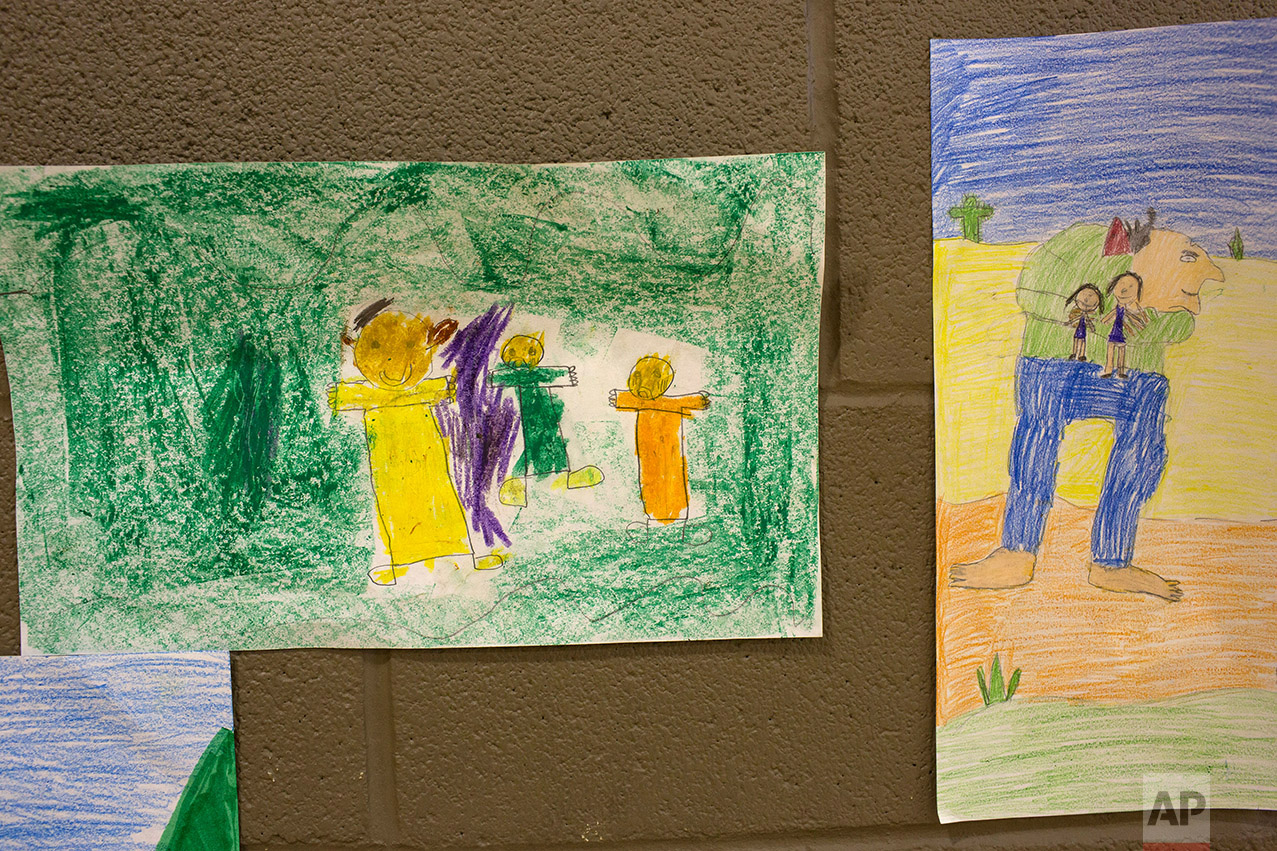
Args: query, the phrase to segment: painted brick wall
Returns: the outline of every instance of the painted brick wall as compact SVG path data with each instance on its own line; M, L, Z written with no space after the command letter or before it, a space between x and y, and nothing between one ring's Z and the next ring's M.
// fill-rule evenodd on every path
M636 2L501 0L489 3L191 2L113 3L43 0L0 6L0 163L77 163L329 159L560 161L822 149L831 154L829 276L823 357L822 464L826 636L818 640L423 652L291 651L237 654L234 664L243 839L248 849L543 847L627 842L687 849L1113 849L1138 847L1139 821L1130 815L937 826L933 793L933 509L927 38L1041 34L1277 15L1277 2L938 0ZM0 417L0 651L18 651L12 428L5 380ZM1216 848L1277 848L1277 819L1264 813L1215 813Z

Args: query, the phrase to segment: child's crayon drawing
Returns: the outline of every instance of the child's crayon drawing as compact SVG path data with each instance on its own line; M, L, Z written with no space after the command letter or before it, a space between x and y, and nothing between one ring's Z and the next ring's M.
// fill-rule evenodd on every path
M937 791L942 821L1142 809L1145 777L1190 773L1208 778L1212 807L1277 808L1277 467L1277 299L1277 237L1271 164L1277 160L1277 19L1034 39L932 41L934 296L937 464Z
M555 388L579 386L574 366L541 366L544 355L543 335L514 335L503 344L500 355L501 362L492 372L489 379L492 384L513 389L517 397L522 429L523 450L512 469L512 475L503 482L499 494L503 505L527 505L527 483L530 477L544 478L553 476L555 489L594 487L603 481L602 470L590 464L573 470L569 465L567 444L562 432L562 422L565 406L563 401L549 391Z
M12 388L18 460L19 569L24 639L29 650L54 653L307 646L399 647L542 644L820 635L816 373L823 250L824 164L821 154L779 155L544 166L422 163L240 164L0 170L0 332Z
M376 503L378 530L390 562L370 569L370 579L380 585L392 585L416 562L432 570L436 559L462 560L474 569L495 569L504 559L497 554L475 555L471 546L467 521L449 467L448 454L435 413L436 406L455 400L456 390L451 376L429 378L435 351L457 331L454 319L432 323L430 318L385 311L391 300L381 299L359 313L353 324L357 338L344 337L343 341L354 349L354 364L365 380L337 382L328 393L334 411L356 411L362 413L367 440L372 487Z

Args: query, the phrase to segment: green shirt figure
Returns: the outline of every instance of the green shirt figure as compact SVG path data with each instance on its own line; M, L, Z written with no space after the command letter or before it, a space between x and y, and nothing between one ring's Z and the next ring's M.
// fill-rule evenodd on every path
M575 367L540 366L544 351L540 337L517 335L508 339L501 349L502 363L494 369L489 378L491 384L512 388L515 392L520 412L524 449L514 465L511 476L504 481L499 492L500 501L507 505L527 505L526 482L528 477L562 474L552 485L558 489L594 487L603 480L602 471L592 465L571 471L561 425L565 406L563 401L552 392L553 388L577 386Z

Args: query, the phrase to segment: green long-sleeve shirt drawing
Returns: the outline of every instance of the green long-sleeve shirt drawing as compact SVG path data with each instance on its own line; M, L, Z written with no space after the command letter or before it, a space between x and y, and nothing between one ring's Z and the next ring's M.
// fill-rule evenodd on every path
M522 423L524 450L514 467L514 475L545 475L569 470L566 443L561 432L561 423L565 405L549 388L575 385L574 371L569 367L520 366L503 364L494 369L489 379L493 385L511 387L516 392Z

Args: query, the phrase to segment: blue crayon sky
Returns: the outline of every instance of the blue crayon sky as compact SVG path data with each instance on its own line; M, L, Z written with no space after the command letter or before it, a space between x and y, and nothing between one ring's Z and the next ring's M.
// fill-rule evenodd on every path
M139 851L154 849L191 770L219 728L233 726L228 653L206 654L147 654L47 657L0 657L0 704L5 710L0 730L0 849L88 848Z
M933 233L936 238L962 235L959 225L947 212L968 192L995 206L995 215L983 223L983 239L989 242L1038 241L1077 221L1108 222L1116 214L1129 222L1153 206L1162 225L1188 234L1213 254L1224 255L1235 227L1241 229L1248 254L1277 258L1277 19L1258 20L1031 39L934 40L931 49Z

